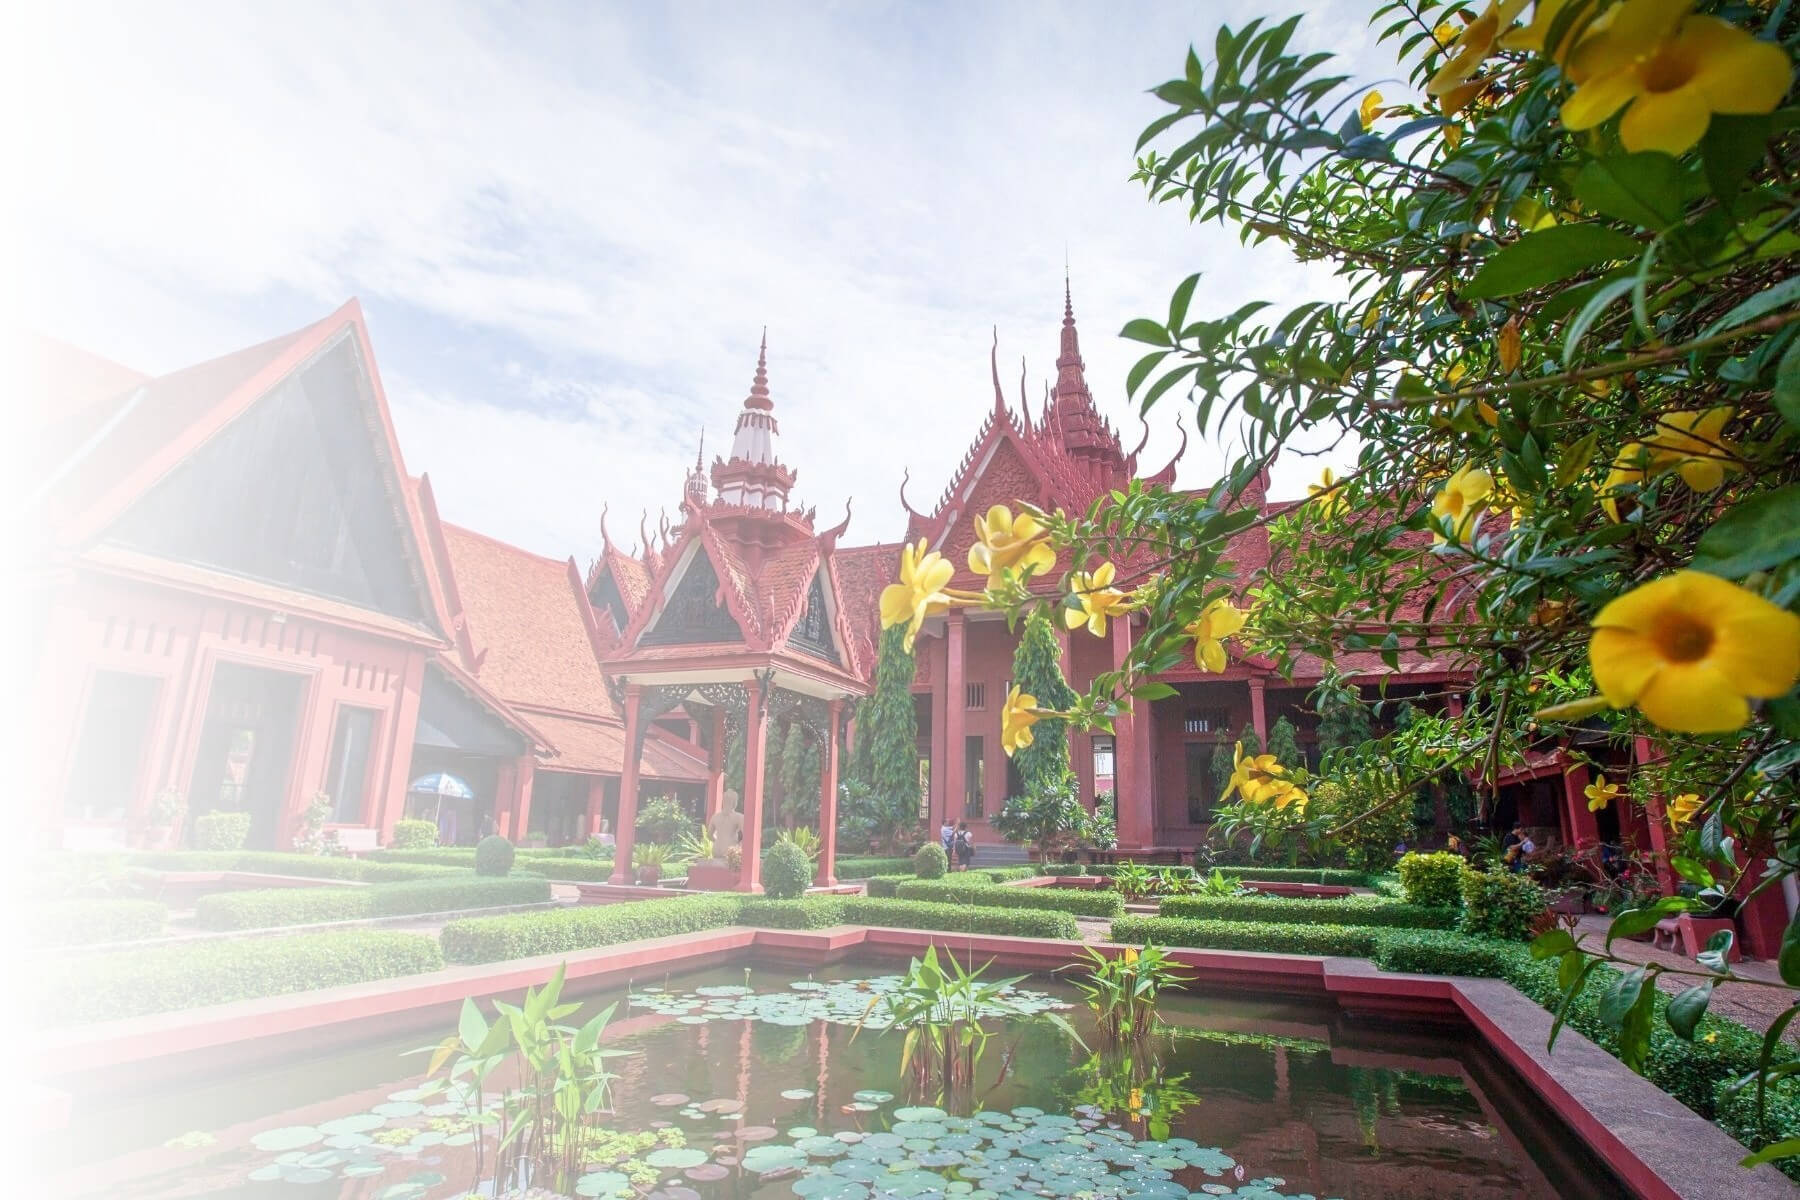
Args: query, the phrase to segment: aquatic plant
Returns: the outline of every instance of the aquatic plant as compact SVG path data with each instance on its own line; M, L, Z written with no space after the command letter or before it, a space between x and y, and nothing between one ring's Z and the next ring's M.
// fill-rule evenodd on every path
M421 1095L450 1091L463 1099L476 1133L476 1186L486 1172L489 1133L494 1134L492 1179L497 1188L543 1182L567 1189L600 1144L601 1133L590 1120L608 1106L614 1074L607 1070L604 1061L623 1052L602 1049L599 1043L616 1006L609 1005L579 1027L563 1023L581 1009L581 1004L560 1002L566 964L561 964L542 988L527 989L522 1005L493 1001L494 1021L488 1021L474 1002L465 998L456 1031L435 1045L416 1052L432 1054ZM497 1096L489 1102L489 1081L497 1082Z
M1188 1108L1202 1099L1188 1084L1188 1074L1168 1075L1159 1056L1151 1049L1140 1047L1122 1052L1105 1049L1095 1051L1079 1070L1086 1080L1078 1094L1083 1104L1142 1127L1151 1140L1161 1142L1169 1139L1175 1120Z
M1156 1001L1163 988L1182 984L1193 978L1182 973L1163 948L1148 943L1141 949L1128 947L1115 957L1089 947L1083 948L1090 966L1087 980L1076 983L1096 1017L1098 1027L1110 1045L1139 1040L1154 1027Z

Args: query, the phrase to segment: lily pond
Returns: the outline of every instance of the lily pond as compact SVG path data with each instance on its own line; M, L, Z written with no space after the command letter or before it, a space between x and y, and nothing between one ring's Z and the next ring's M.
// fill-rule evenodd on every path
M77 1095L68 1133L39 1146L56 1195L119 1198L230 1196L276 1200L579 1196L618 1200L1057 1200L1213 1200L1321 1200L1326 1197L1607 1197L1627 1194L1575 1140L1552 1126L1507 1070L1454 1031L1422 1036L1345 1022L1310 1004L1193 993L1164 994L1155 1033L1132 1046L1104 1050L1078 993L1061 980L1030 977L999 991L986 1006L969 1075L940 1090L923 1084L906 1028L892 1028L884 998L902 985L888 964L835 967L812 974L731 968L561 997L582 1007L564 1020L575 1027L614 1004L597 1052L612 1080L588 1108L591 1129L560 1178L509 1176L496 1188L494 1147L506 1123L494 1094L516 1081L495 1073L479 1098L468 1074L428 1083L431 1054L416 1052L446 1029L309 1055L204 1086L133 1095Z

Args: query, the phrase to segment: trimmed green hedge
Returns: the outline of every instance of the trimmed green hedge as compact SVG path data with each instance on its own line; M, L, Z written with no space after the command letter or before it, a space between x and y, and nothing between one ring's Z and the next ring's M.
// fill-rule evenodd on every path
M163 931L167 916L167 907L158 901L124 898L67 899L31 905L21 913L26 944L39 947L87 945L138 940L157 936Z
M537 876L487 877L465 874L354 888L275 888L216 893L199 897L195 906L195 924L207 930L241 930L526 904L547 903L551 898L549 881Z
M756 898L746 899L738 923L769 927L814 929L843 924L1074 940L1080 935L1072 914L1045 910L976 907L963 903L936 903L925 901L846 896L817 895L787 902Z
M1293 882L1355 887L1371 887L1379 877L1366 872L1334 868L1298 868L1243 866L1202 867L1200 873L1207 876L1216 868L1225 879L1273 882ZM1122 864L1080 864L1056 863L1034 868L1034 873L1059 876L1076 875L1113 876ZM1153 869L1165 864L1142 864Z
M730 892L580 907L553 911L453 920L444 926L439 939L447 961L474 963L571 952L627 941L699 931L732 924L744 899Z
M1290 923L1304 925L1349 925L1447 930L1456 927L1460 914L1456 908L1431 908L1374 898L1320 899L1273 897L1233 897L1181 896L1164 898L1158 906L1161 917L1234 921Z
M1717 1085L1714 1099L1715 1121L1728 1133L1746 1146L1756 1148L1800 1135L1800 1089L1791 1080L1768 1089L1765 1102L1764 1122L1760 1129L1757 1122L1755 1085L1731 1093L1728 1082ZM1790 1157L1773 1163L1792 1179L1800 1180L1800 1159Z
M869 897L884 898L896 898L897 888L901 883L913 881L915 877L909 874L879 875L870 877L864 881L866 893Z
M612 860L576 859L572 858L529 857L522 855L516 859L514 873L527 872L559 881L605 883L610 880L614 865Z
M853 856L838 858L834 865L836 878L840 881L862 880L877 875L910 875L912 864L911 856L897 857L871 857Z
M1236 921L1127 916L1113 922L1110 939L1115 942L1139 944L1154 942L1158 945L1331 956L1370 957L1374 952L1380 930L1365 926L1294 925Z
M1500 978L1505 978L1519 966L1523 952L1517 944L1468 937L1447 930L1382 930L1373 957L1379 969L1392 972Z
M117 1019L415 974L438 969L444 964L436 942L427 935L386 931L354 930L249 940L232 940L150 948L45 963L35 968L26 984L37 1018L46 1025L64 1025Z
M895 893L898 899L941 902L988 907L1044 910L1098 917L1118 917L1124 913L1123 897L1111 890L1085 891L1070 889L998 886L985 880L965 882L959 878L942 880L907 880L898 884Z
M458 868L447 865L442 866L318 855L292 854L266 851L170 851L137 853L128 858L126 865L168 871L240 871L355 880L373 883L442 877Z

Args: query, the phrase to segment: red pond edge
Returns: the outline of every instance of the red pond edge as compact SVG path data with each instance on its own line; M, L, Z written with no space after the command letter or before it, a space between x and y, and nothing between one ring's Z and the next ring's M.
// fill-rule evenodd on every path
M564 962L568 980L598 987L755 957L758 964L813 967L852 956L906 959L932 945L965 959L1042 973L1074 963L1092 943L853 926L812 931L734 927L607 946L577 953L458 967L424 974L43 1033L26 1056L38 1129L53 1128L67 1118L67 1105L52 1103L55 1085L132 1075L133 1086L147 1087L418 1028L440 1027L466 998L505 996L541 982ZM1745 1172L1735 1164L1745 1151L1733 1139L1578 1034L1565 1028L1553 1056L1545 1051L1552 1015L1501 980L1380 973L1367 960L1174 948L1170 956L1202 977L1207 987L1327 1000L1357 1019L1450 1023L1471 1031L1539 1097L1550 1113L1601 1157L1636 1195L1651 1200L1794 1197L1800 1190L1771 1166ZM1119 953L1125 946L1100 944L1102 952Z

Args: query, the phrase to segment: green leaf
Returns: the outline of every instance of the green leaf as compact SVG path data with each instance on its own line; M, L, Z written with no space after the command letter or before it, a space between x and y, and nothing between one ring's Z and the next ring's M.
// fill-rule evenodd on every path
M1704 533L1698 542L1692 564L1697 569L1733 580L1785 563L1800 554L1800 484L1791 484L1751 497L1732 507Z
M1127 323L1121 331L1121 337L1153 345L1166 347L1172 344L1166 327L1152 320L1145 318L1137 318Z
M488 1031L487 1024L473 1000L465 997L459 1018L459 1035L465 1047L472 1051L478 1050L486 1039Z
M1711 980L1686 989L1670 1000L1666 1010L1666 1020L1671 1029L1684 1040L1692 1041L1696 1027L1706 1012L1711 997L1713 986Z
M1703 331L1703 337L1741 325L1800 300L1800 275L1795 275L1775 284L1747 300L1739 304Z
M1700 146L1706 182L1716 197L1728 203L1734 198L1748 174L1762 161L1767 141L1771 134L1771 118L1767 115L1730 115L1714 113Z
M1773 1144L1743 1158L1739 1165L1746 1168L1754 1167L1778 1159L1790 1157L1800 1153L1800 1138L1791 1138Z
M1589 163L1578 173L1574 185L1575 196L1588 208L1644 228L1660 232L1679 220L1683 212L1681 169L1676 159L1660 152L1647 151L1621 155Z
M1711 887L1715 881L1711 872L1699 861L1687 856L1677 855L1670 858L1670 866L1683 878L1701 887Z
M1551 227L1528 234L1490 256L1461 293L1464 299L1487 299L1508 296L1566 279L1597 263L1636 257L1642 248L1637 240L1605 226L1586 223Z
M1185 279L1176 289L1171 298L1168 329L1178 331L1186 325L1186 314L1193 294L1200 278L1200 273L1196 272Z
M1792 986L1800 986L1800 915L1796 915L1784 932L1777 960L1778 970L1784 982Z
M1658 905L1652 905L1644 908L1634 908L1621 911L1614 918L1607 931L1606 944L1609 949L1615 939L1621 937L1628 938L1650 930L1668 914Z
M1598 1016L1607 1024L1616 1028L1622 1028L1629 1013L1637 1004L1645 986L1650 986L1647 968L1640 967L1632 971L1619 975L1602 990L1598 1007Z
M1730 968L1728 955L1736 937L1733 930L1721 930L1708 939L1707 948L1696 955L1696 961L1705 968L1718 974L1726 974Z
M1557 928L1545 932L1533 940L1530 946L1530 953L1534 959L1545 959L1558 956L1575 947L1574 938L1565 929Z
M1771 400L1773 405L1787 424L1792 427L1800 430L1800 338L1796 338L1783 355L1777 367Z

